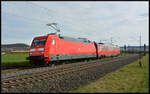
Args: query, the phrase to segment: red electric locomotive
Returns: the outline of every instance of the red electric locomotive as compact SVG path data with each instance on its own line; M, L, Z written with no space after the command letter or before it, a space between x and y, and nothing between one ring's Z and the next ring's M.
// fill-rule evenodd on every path
M77 39L69 37L61 36L54 33L52 33L45 36L35 37L32 42L29 53L29 58L28 58L32 64L34 64L40 62L45 63L50 63L54 61L67 60L74 59L91 58L95 58L96 56L96 51L95 46L93 41L90 41L83 38L79 38Z
M34 64L41 63L45 64L45 63L49 64L56 61L67 60L79 59L92 58L100 58L103 56L115 56L119 54L120 54L120 48L115 46L103 44L102 43L98 43L91 41L88 40L84 38L74 38L63 36L57 35L56 33L52 33L44 36L35 37L33 40L30 48L28 60L30 60L30 63Z

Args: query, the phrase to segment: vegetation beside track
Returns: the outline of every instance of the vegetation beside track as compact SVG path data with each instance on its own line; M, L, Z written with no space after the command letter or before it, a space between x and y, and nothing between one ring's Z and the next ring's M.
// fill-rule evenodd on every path
M141 59L142 63L142 69L139 65L139 60L136 61L128 65L126 65L123 67L114 72L108 74L102 78L99 79L89 83L74 90L70 91L72 93L76 92L79 93L94 93L98 92L109 93L115 93L113 92L121 93L125 92L130 93L128 92L137 93L148 93L149 89L149 54L148 54Z
M27 56L28 58L28 54L5 54L1 55L2 57L2 61L0 62L5 63L7 63L10 62L8 63L13 62L22 62L27 61L26 58Z
M6 69L18 67L26 66L30 66L30 64L28 60L26 60L26 57L28 57L28 54L2 54L1 57L1 69Z
M5 69L9 69L22 67L26 67L31 66L31 65L27 59L26 61L26 57L28 57L28 53L23 53L18 51L18 53L4 54L1 55L1 59L2 57L1 62L1 66L2 70ZM120 54L120 56L125 56L129 54L127 54ZM104 57L107 58L112 58L110 57Z

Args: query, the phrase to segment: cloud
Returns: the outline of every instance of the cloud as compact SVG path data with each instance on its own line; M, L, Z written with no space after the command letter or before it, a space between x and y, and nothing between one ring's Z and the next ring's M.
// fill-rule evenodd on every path
M2 2L2 29L2 43L8 43L6 42L12 43L7 39L12 39L14 43L18 41L16 40L23 40L20 38L22 38L28 41L21 41L28 44L32 39L35 36L43 35L49 33L54 30L46 26L47 23L55 22L59 23L60 28L61 30L61 34L77 38L78 37L85 37L91 40L99 42L101 40L107 39L109 41L111 37L116 41L115 44L119 45L123 45L127 43L132 45L140 45L136 42L138 41L131 40L133 39L129 37L137 37L139 36L139 32L142 32L143 38L142 43L148 43L148 2L80 2L56 2L52 1L54 2Z
M141 16L145 16L143 17L150 15L147 13L143 13L141 14L139 15Z

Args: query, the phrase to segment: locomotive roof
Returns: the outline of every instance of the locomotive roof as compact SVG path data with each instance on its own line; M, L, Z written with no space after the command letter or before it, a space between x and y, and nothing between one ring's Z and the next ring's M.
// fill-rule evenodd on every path
M45 35L43 36L39 36L33 38L35 39L40 39L48 37Z
M86 43L90 43L90 41L85 38L74 38L66 36L59 36L59 38L63 40L74 41L82 42Z
M66 36L63 36L59 34L58 35L58 37L62 40L75 41L87 43L90 43L90 41L85 38L74 38ZM44 36L39 36L35 38L43 37L46 37L48 35L57 35L56 33L50 33Z
M89 39L88 41L87 38L79 38L81 37L77 38L74 38L66 36L61 36L63 35L58 34L58 37L62 40L75 41L87 43L90 43ZM107 43L97 43L95 44L100 45L113 46L118 47L118 46L113 44ZM55 35L57 33L49 33L48 35ZM46 37L47 35L44 36L39 36L35 38L43 37Z
M96 43L99 45L111 46L117 47L118 46L113 44L107 43Z

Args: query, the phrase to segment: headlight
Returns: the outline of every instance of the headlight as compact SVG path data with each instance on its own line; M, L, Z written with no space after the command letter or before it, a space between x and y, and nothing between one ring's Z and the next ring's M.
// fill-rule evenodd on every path
M32 55L32 53L29 54Z
M39 48L38 51L44 51L44 48Z
M30 49L30 51L35 51L37 49Z

